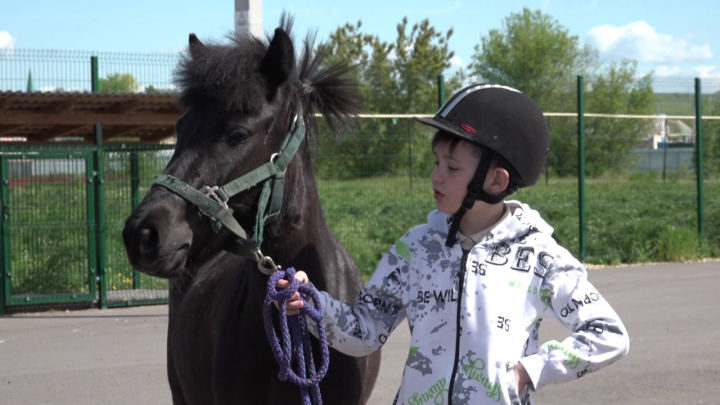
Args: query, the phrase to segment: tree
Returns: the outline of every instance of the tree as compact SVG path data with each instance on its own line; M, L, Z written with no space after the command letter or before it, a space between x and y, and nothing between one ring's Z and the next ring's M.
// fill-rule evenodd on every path
M386 96L392 92L391 76L392 72L388 57L394 46L380 40L377 36L361 33L362 22L358 21L355 25L348 23L336 29L330 36L330 40L321 46L326 55L326 63L330 65L338 64L353 65L357 68L352 72L357 82L361 84L360 92L363 99L363 112L389 111L387 109L393 102ZM320 176L344 177L367 176L383 170L383 166L388 166L387 159L383 159L383 150L388 147L385 143L387 135L386 120L372 119L360 119L354 136L336 140L329 135L329 131L321 131L319 143L324 153L315 163Z
M144 92L149 94L156 93L161 93L165 94L166 93L173 93L177 92L177 90L172 88L161 88L155 87L152 85L147 85L149 86L145 87Z
M569 111L574 104L575 80L576 75L588 75L597 68L597 52L587 46L581 46L578 37L570 34L568 30L551 17L539 10L533 11L525 8L519 13L513 13L504 19L502 29L491 29L487 36L481 37L481 45L476 45L469 69L485 81L504 84L521 90L536 102L545 111Z
M637 78L637 62L626 60L619 63L611 63L600 76L590 78L591 88L586 94L586 110L590 112L611 114L648 115L653 114L654 96L651 74ZM610 170L631 167L632 161L631 148L639 143L643 138L652 133L655 125L654 121L645 119L601 118L586 118L586 173L591 176L599 176Z
M100 92L125 93L133 93L139 91L140 85L132 75L128 73L111 73L113 74L108 74L106 78L99 78L99 88Z
M471 71L486 81L504 84L517 88L536 101L545 112L577 112L576 75L586 76L586 112L614 114L652 114L653 94L650 75L637 79L637 64L630 60L601 67L597 51L586 45L581 47L578 39L549 15L525 8L519 13L513 13L504 20L502 28L491 30L475 48ZM588 175L597 176L609 171L628 167L631 148L651 132L652 122L640 120L600 118L586 118L586 167ZM577 174L577 119L562 117L550 117L551 149L547 164L553 172L562 176Z
M407 34L408 21L406 16L397 27L398 37L395 44L396 57L393 62L396 79L396 88L398 96L395 111L419 113L423 112L432 113L437 110L437 77L450 66L450 61L455 53L449 49L448 41L453 33L452 27L444 34L431 27L428 18L413 25L411 31Z
M358 65L357 78L361 82L365 113L417 113L434 112L437 107L437 76L450 66L450 60L454 54L449 48L447 41L452 36L452 29L445 33L440 32L430 25L429 20L424 20L409 27L407 17L397 27L398 37L394 43L385 42L375 35L366 34L361 31L362 23L344 25L331 34L329 42L323 46L329 57L329 63L344 63ZM424 132L418 133L418 126L407 119L400 120L382 119L362 119L356 137L337 144L321 139L324 156L353 156L353 159L319 160L318 167L321 175L372 175L380 172L397 171L407 167L407 160L401 157L407 156L410 141L428 141L428 134Z

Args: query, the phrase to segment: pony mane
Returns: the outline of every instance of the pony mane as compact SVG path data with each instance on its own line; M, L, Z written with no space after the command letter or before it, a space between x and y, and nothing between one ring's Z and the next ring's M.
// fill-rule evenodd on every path
M269 87L266 79L260 72L260 63L267 52L272 36L263 41L249 34L232 36L228 35L229 43L208 42L198 49L194 56L187 52L183 54L174 75L174 80L180 91L180 104L186 108L200 108L226 115L237 113L253 114L259 112L257 100L268 95ZM305 37L300 54L296 59L296 73L283 86L287 91L285 108L302 107L310 145L316 145L317 121L316 113L321 113L336 139L344 132L351 132L355 128L354 117L361 109L359 84L351 78L354 66L340 65L328 65L324 62L327 46L315 46L316 34L312 32ZM292 38L293 17L283 13L280 20L280 27Z

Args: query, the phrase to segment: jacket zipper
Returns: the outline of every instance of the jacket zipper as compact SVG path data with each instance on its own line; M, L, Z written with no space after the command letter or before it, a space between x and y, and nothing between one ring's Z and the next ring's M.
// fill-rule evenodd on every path
M460 270L458 288L457 314L456 323L456 334L455 351L454 362L448 393L448 405L452 405L452 395L453 395L455 379L458 369L461 332L461 319L462 301L466 269L466 264L469 252L463 249L463 253Z

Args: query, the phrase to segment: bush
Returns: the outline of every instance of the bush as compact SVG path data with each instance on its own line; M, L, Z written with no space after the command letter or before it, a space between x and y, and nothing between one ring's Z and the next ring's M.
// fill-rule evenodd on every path
M679 229L675 227L668 227L657 239L657 244L655 256L658 261L681 261L696 260L701 256L700 251L700 243L697 233L686 229Z

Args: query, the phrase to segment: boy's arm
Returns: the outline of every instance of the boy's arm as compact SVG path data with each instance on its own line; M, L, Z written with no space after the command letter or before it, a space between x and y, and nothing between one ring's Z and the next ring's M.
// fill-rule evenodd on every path
M580 263L573 259L568 263L553 266L546 276L544 285L550 291L544 300L559 320L574 332L562 342L552 341L543 344L538 353L524 358L520 360L526 370L536 390L551 383L560 383L579 378L586 374L597 370L618 360L629 351L629 340L627 331L616 313L609 304L587 279L587 273Z
M319 299L324 312L324 320L327 338L330 345L341 352L353 356L364 356L380 348L385 342L390 334L405 317L405 310L402 297L402 292L407 282L408 262L398 253L394 245L383 257L370 280L361 290L353 307L332 298L327 292L319 291ZM308 325L312 332L316 335L315 323L309 320Z

